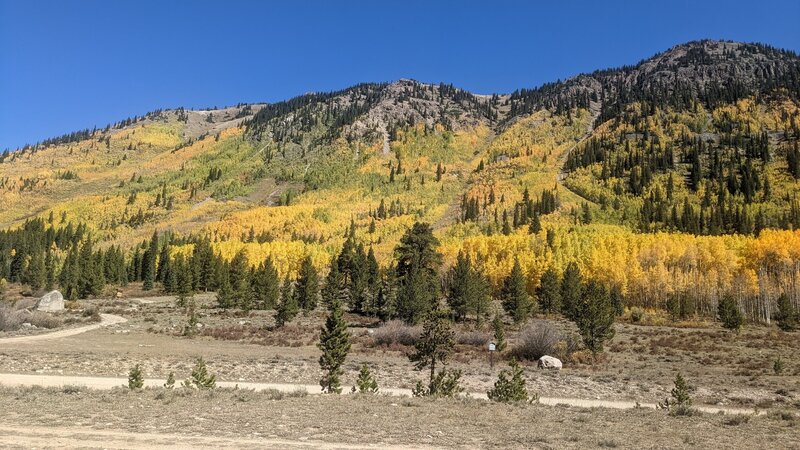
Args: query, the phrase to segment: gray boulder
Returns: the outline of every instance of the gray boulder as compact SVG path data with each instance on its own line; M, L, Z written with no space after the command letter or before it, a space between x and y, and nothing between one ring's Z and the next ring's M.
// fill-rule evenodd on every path
M557 358L546 355L540 358L538 362L538 367L542 369L557 370L562 370L562 362Z
M46 294L39 299L37 303L36 309L40 311L47 311L47 312L64 310L64 300L62 295L57 289Z

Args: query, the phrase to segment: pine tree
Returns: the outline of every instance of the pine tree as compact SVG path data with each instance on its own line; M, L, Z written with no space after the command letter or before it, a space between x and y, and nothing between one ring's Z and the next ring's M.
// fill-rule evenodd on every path
M349 334L346 323L343 317L343 309L340 301L334 299L325 324L322 328L318 346L322 353L319 360L321 369L325 372L320 382L323 392L332 393L341 393L341 385L342 366L350 349Z
M529 234L538 234L541 230L542 229L541 224L540 217L538 213L534 213L532 217L531 218L528 229Z
M280 328L286 323L291 322L298 313L299 307L297 304L292 282L287 276L285 279L281 289L280 302L275 317L276 327Z
M251 300L252 298L251 293L250 270L247 254L244 249L238 251L230 263L229 278L232 291L232 306L241 308L245 310L251 309L252 305Z
M142 373L141 365L137 364L129 370L128 379L128 388L131 390L139 390L143 388L144 384L143 371Z
M495 314L493 321L492 320L493 335L495 346L496 351L500 353L506 350L507 344L505 336L504 324L502 318L499 314Z
M46 253L44 262L45 266L45 287L47 290L51 290L54 288L56 281L56 258L54 252L49 249Z
M437 396L436 370L437 364L446 365L448 359L454 348L454 333L448 321L442 315L437 308L429 312L423 326L423 330L415 346L415 352L409 356L410 361L414 363L416 370L420 371L428 368L430 373L427 395Z
M438 272L443 257L436 251L440 241L433 236L432 229L429 224L417 222L404 234L395 250L397 262L396 271L398 288L396 309L398 315L408 323L416 323L437 306L439 301L440 287Z
M526 281L520 265L519 260L515 258L514 265L510 274L504 281L500 295L504 309L513 319L515 323L520 323L527 319L533 311L534 304L526 290Z
M778 304L778 315L777 322L780 329L787 332L791 332L797 329L798 314L795 310L789 297L786 293L782 293L779 297L777 302Z
M674 387L671 391L671 399L665 399L664 403L659 403L658 407L668 410L670 415L691 415L693 411L691 408L692 401L689 392L691 388L682 376L681 373L677 373L674 383Z
M524 402L528 401L529 397L524 376L524 370L514 358L509 364L510 368L502 370L499 374L498 379L495 383L493 388L487 392L488 398L493 401L506 403L515 402Z
M744 316L732 294L726 293L718 303L718 316L723 325L723 327L736 332L741 328L744 323Z
M204 359L201 357L197 359L195 366L192 371L189 385L194 385L197 389L204 390L214 389L216 386L216 375L210 374L205 363Z
M615 312L610 300L607 289L601 283L591 280L582 291L582 296L575 310L574 321L579 330L584 345L595 355L603 351L603 344L615 335L614 324Z
M471 294L471 290L470 279L472 276L471 262L469 256L465 256L463 252L459 251L455 264L450 272L447 300L448 305L455 320L458 321L465 319L467 308L468 298Z
M318 303L319 291L319 277L310 257L308 256L302 260L296 285L295 292L296 302L305 314L315 309Z
M581 298L581 276L579 268L575 262L571 262L567 267L562 277L561 290L561 310L564 315L572 320L575 316L575 308L579 305Z
M329 271L326 277L325 283L322 289L322 296L323 304L327 307L332 306L334 298L344 302L348 298L344 291L344 278L339 270L338 262L335 256L331 262Z
M40 251L34 251L27 266L25 279L27 283L31 288L32 290L36 291L42 288L46 282L46 272L44 256Z
M552 268L548 268L542 275L539 288L537 290L538 301L541 308L548 313L553 314L561 310L561 284L557 272Z
M277 271L270 257L268 257L254 272L251 278L252 302L254 308L263 310L275 308L278 304L280 288L280 282Z
M378 394L378 386L377 382L371 373L367 364L368 363L363 363L359 372L359 375L356 381L356 386L353 386L352 391L353 393L370 394Z
M148 249L145 251L142 262L142 275L143 285L142 289L146 291L153 289L157 271L157 256L159 251L157 230L152 235Z

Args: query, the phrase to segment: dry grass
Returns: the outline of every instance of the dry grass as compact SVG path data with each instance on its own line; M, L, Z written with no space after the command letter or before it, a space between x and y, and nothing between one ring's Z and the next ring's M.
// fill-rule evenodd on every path
M415 326L410 326L401 321L395 320L386 323L373 331L372 336L375 345L388 347L397 344L406 346L410 346L415 344L421 332L420 328Z

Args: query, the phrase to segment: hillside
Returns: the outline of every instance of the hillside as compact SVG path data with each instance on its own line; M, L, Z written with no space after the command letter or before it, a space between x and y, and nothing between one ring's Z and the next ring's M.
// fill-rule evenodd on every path
M775 235L765 229L795 229L799 222L800 59L792 53L757 44L701 41L680 45L635 65L599 71L512 94L477 95L449 85L432 85L410 80L362 84L336 92L308 94L279 103L246 105L214 110L162 110L100 129L78 132L5 154L0 165L0 227L12 228L37 217L52 225L86 223L95 241L131 249L157 231L208 236L221 256L229 260L244 247L252 265L272 255L280 274L295 277L305 256L321 269L339 252L352 221L359 242L374 251L382 266L388 266L398 239L415 221L432 223L448 266L461 249L481 262L495 288L519 258L532 291L548 267L562 272L570 262L577 262L586 274L620 287L624 293L645 293L635 301L662 307L670 294L689 288L688 278L663 291L652 283L653 276L668 278L684 255L693 254L702 268L729 258L729 266L700 274L715 279L714 296L740 282L754 298L766 288L755 279L770 242L790 243L798 234ZM660 246L681 249L650 262L641 256ZM190 251L186 246L174 245L173 252ZM696 235L731 235L715 238Z

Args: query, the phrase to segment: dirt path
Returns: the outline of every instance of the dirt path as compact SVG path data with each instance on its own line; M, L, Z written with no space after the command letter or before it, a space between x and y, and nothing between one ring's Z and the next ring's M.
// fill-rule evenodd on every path
M83 376L24 374L0 374L0 384L8 386L39 386L46 387L83 386L93 389L109 389L127 385L127 378ZM617 400L584 399L561 397L540 397L539 403L545 405L567 405L575 407L625 409L642 408L657 409L657 404ZM269 383L247 382L219 381L217 387L248 389L257 391L268 390L275 390L288 393L302 391L312 394L321 393L318 385L283 383ZM705 406L696 406L695 409L703 412L715 414L721 411L727 414L764 414L751 409ZM411 396L411 390L398 388L381 388L381 393L396 396ZM145 379L145 387L162 387L167 380L162 379ZM478 399L487 399L486 393L470 392L468 396Z
M68 329L41 334L26 336L0 338L0 344L29 342L56 339L77 335L106 326L127 322L125 318L117 315L107 314L100 314L101 320L99 323Z
M302 440L294 440L266 438L220 437L204 435L187 436L178 434L130 432L119 430L99 430L82 427L32 427L21 424L0 424L0 440L3 446L26 448L91 448L116 449L197 448L321 448L347 449L380 448L402 449L408 447L364 444L359 445Z

